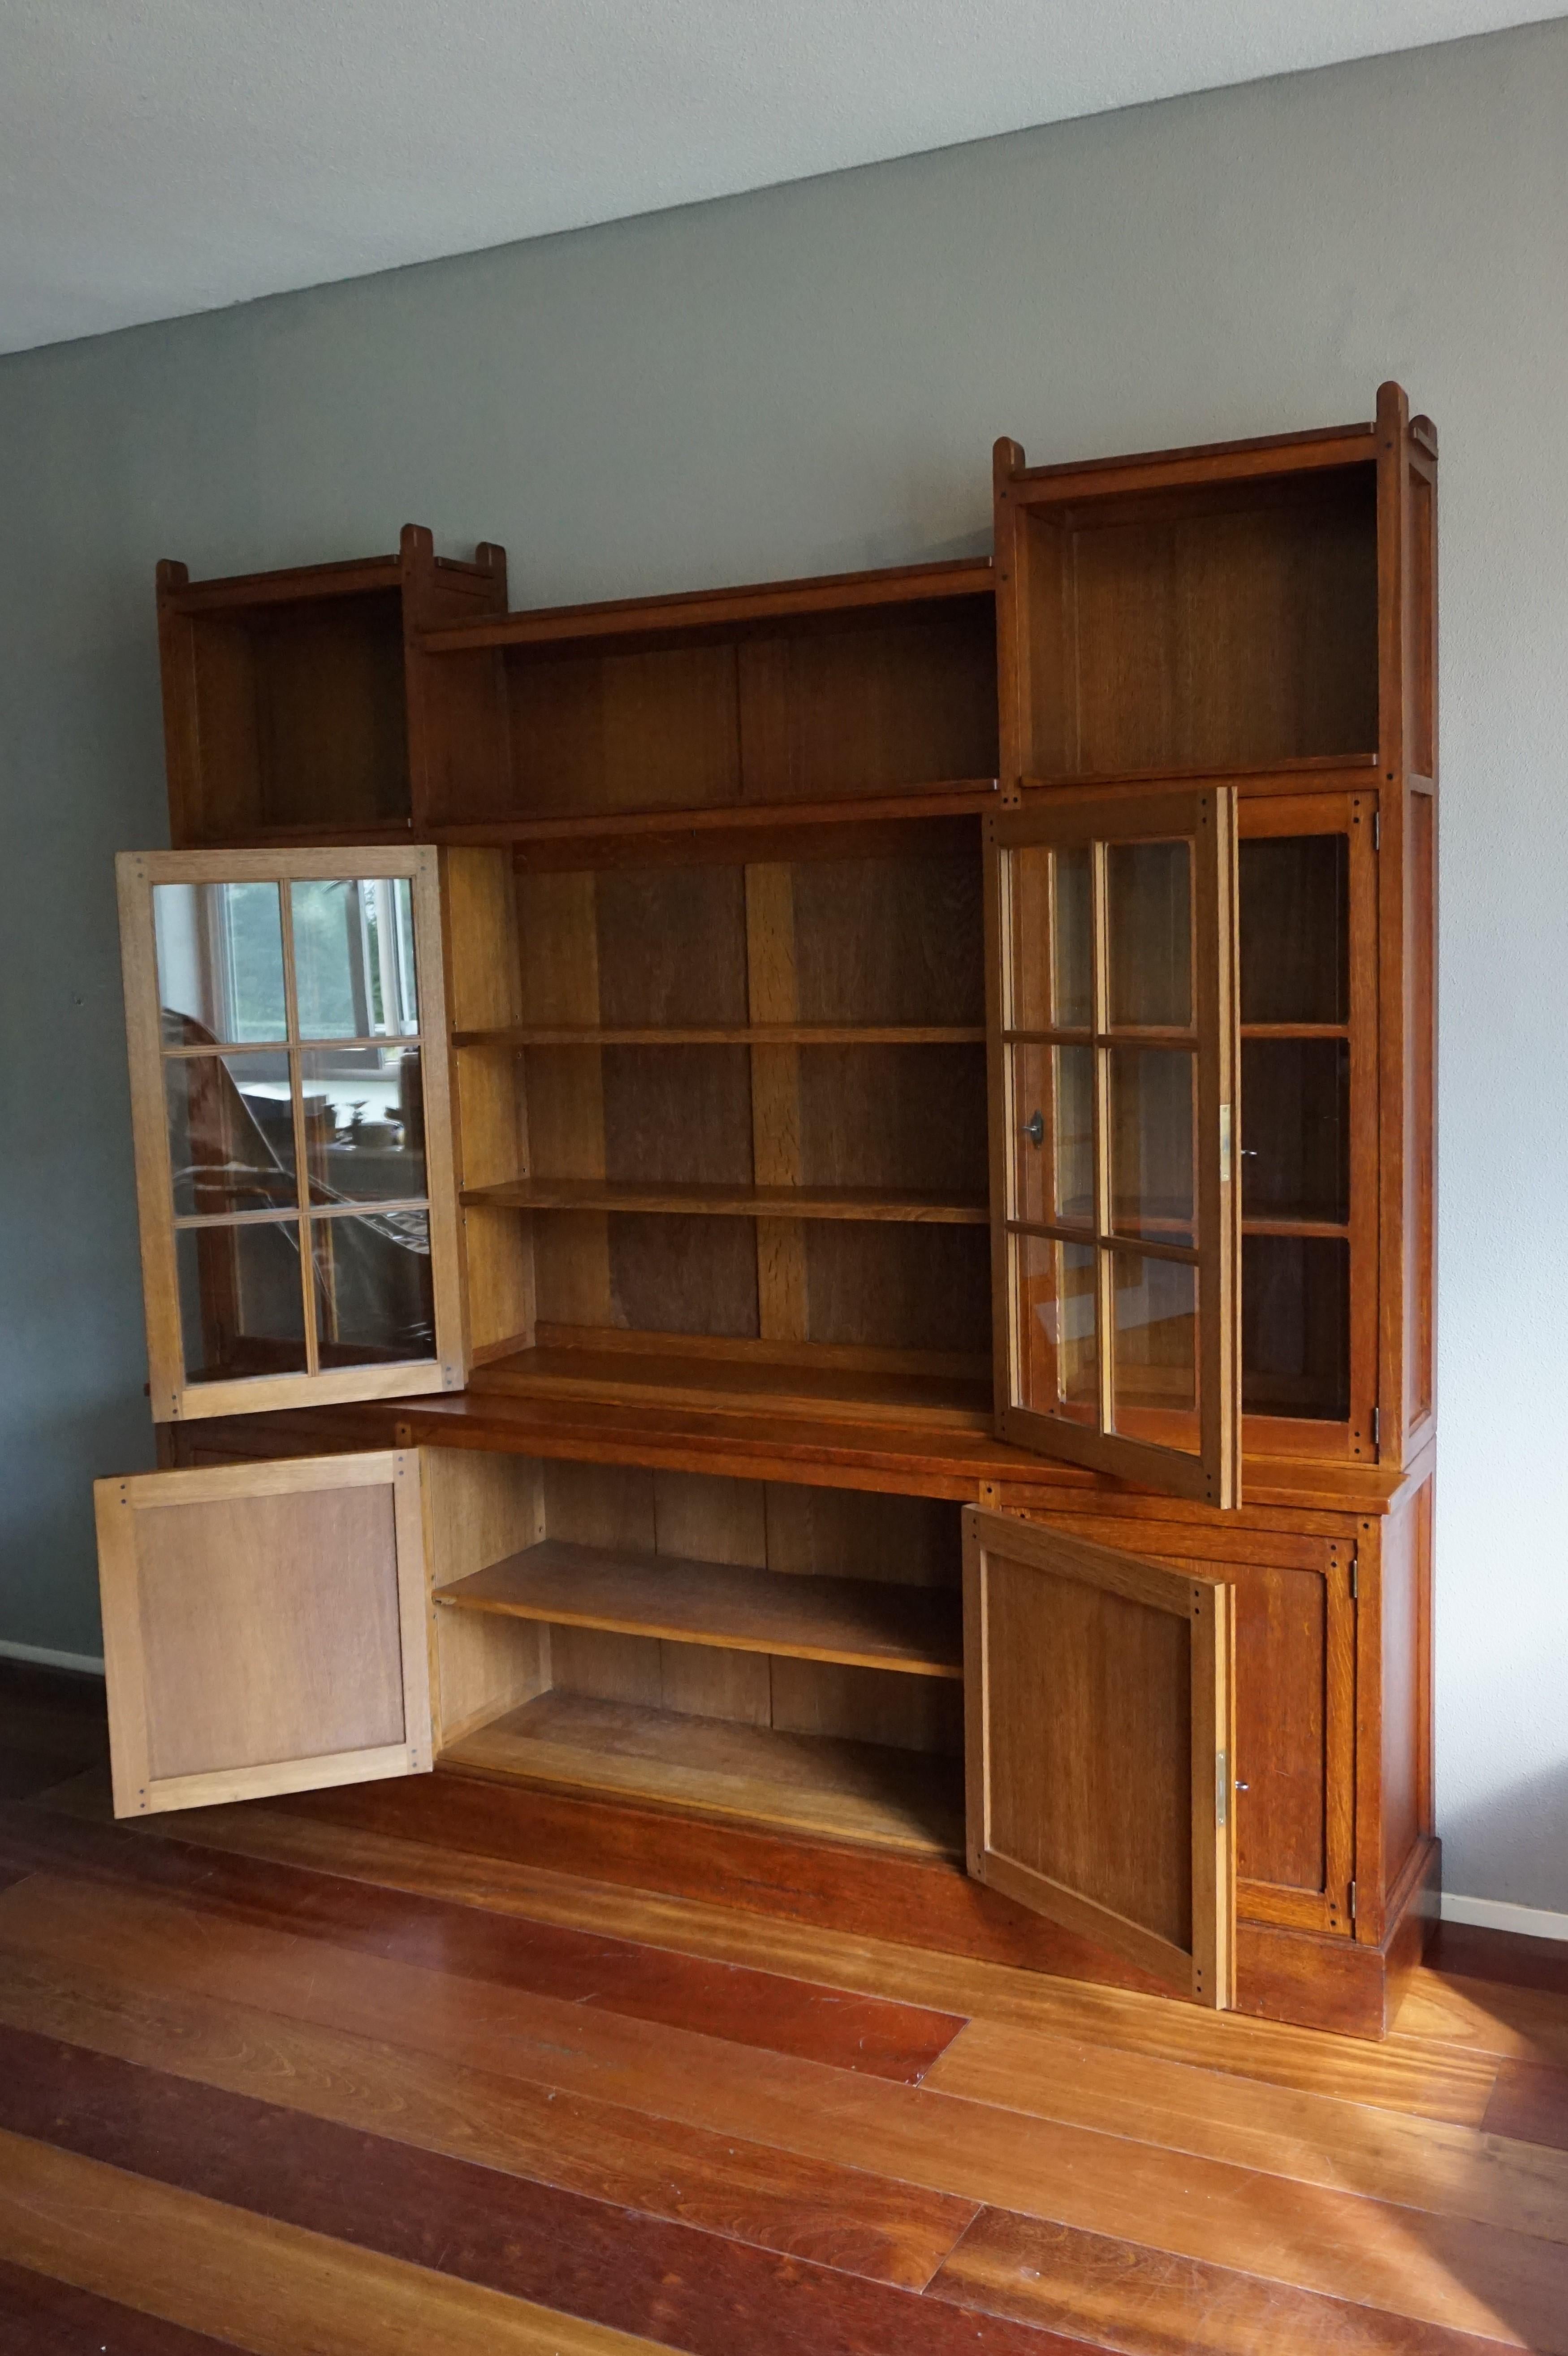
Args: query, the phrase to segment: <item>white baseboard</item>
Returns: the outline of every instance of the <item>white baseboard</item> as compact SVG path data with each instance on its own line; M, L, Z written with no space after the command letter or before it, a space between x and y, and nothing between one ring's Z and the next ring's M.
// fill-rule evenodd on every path
M1527 1907L1504 1901L1467 1897L1444 1890L1441 1902L1441 1915L1443 1920L1541 1938L1568 1941L1568 1913Z
M9 1658L28 1664L101 1676L105 1674L103 1658L33 1646L0 1639L0 1657Z

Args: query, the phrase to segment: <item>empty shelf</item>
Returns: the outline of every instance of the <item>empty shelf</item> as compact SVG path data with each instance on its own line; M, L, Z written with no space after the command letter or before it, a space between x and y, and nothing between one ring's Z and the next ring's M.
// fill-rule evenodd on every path
M751 1187L708 1184L651 1184L620 1181L531 1178L464 1190L460 1200L467 1206L502 1206L534 1211L593 1211L784 1219L987 1225L990 1214L984 1197L956 1197L912 1189Z
M960 1760L877 1744L788 1732L550 1690L481 1728L441 1752L441 1766L509 1780L520 1778L651 1804L752 1821L789 1831L931 1854L963 1855L963 1772Z
M789 1574L547 1539L441 1590L434 1600L444 1606L755 1653L782 1655L949 1679L962 1676L961 1614L956 1590L912 1587L880 1581Z

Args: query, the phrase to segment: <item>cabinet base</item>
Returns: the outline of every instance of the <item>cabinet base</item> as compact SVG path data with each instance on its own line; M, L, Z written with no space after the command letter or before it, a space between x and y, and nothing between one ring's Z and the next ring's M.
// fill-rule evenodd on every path
M433 1777L323 1793L302 1804L334 1821L651 1892L985 1962L1168 1997L1167 1986L969 1878L958 1862L786 1834L475 1774L440 1763ZM1263 2018L1377 2040L1387 2031L1405 1977L1418 1961L1435 1914L1438 1844L1431 1842L1386 1938L1378 1946L1243 1922L1238 1933L1238 2010Z

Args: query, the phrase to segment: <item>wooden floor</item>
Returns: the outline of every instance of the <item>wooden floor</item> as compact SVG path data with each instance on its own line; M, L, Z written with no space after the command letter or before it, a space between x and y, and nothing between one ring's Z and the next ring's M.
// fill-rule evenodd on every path
M223 2347L277 2356L599 2356L655 2347L725 2356L1034 2356L1068 2348L1241 2356L1473 2356L1505 2346L1568 2355L1568 1952L1449 1927L1382 2047L1189 2008L755 1912L738 1875L729 1899L655 1892L659 1818L641 1816L601 1879L475 1846L474 1785L438 1777L410 1786L201 1813L123 1829L109 1823L98 1687L0 1665L0 2348L6 2356L187 2356Z

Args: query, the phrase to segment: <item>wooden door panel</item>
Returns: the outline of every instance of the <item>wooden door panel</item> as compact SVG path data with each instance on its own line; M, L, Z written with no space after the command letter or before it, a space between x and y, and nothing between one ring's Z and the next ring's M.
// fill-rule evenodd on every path
M115 1810L122 1816L423 1771L432 1761L425 1609L426 1579L418 1457L411 1452L386 1452L156 1473L95 1483Z
M1196 1562L1234 1584L1235 1662L1237 1911L1243 1920L1349 1935L1349 1887L1354 1869L1355 1789L1355 1541L1109 1515L1065 1515L1009 1503L1007 1510L1033 1524L1184 1571Z
M1197 1566L1168 1567L1005 1515L969 1508L965 1513L965 1692L969 1869L977 1878L1215 2007L1231 2002L1234 1880L1233 1810L1230 1807L1232 1635L1232 1587Z

